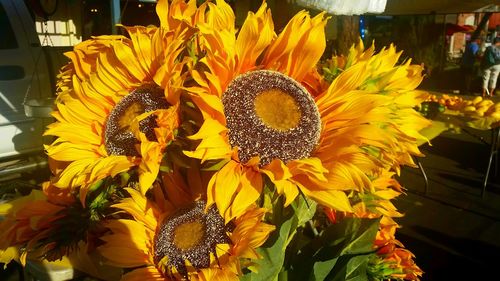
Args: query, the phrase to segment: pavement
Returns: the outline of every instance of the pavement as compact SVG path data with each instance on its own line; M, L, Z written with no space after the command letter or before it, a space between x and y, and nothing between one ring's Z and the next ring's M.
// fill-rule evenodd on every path
M406 167L402 170L399 180L407 190L406 196L400 196L394 203L405 216L397 220L402 226L395 236L410 250L415 254L417 263L425 273L422 280L499 280L495 269L500 261L500 172L495 176L495 165L493 165L487 187L483 197L481 191L490 153L491 131L483 131L467 128L459 132L445 132L433 140L430 145L422 145L421 150L427 156L419 159L428 178L428 186L426 191L424 177L419 169ZM493 97L494 101L499 101L500 97Z

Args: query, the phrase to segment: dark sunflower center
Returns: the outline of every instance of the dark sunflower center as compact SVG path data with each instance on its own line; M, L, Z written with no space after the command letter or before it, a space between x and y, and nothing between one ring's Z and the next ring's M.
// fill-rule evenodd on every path
M319 140L321 128L320 114L312 97L302 85L293 79L278 72L265 70L259 70L246 73L235 78L230 84L222 97L230 142L233 147L238 147L239 158L242 162L246 162L255 156L260 156L260 165L266 165L274 159L279 159L285 162L309 157Z
M110 113L106 122L105 135L105 147L109 155L117 155L138 156L139 154L136 149L136 145L139 141L130 130L130 125L136 117L146 112L153 111L159 109L167 109L169 105L164 96L163 90L157 86L149 85L145 85L129 94L119 101ZM155 116L151 115L139 122L139 130L145 134L149 141L157 140L153 130L157 125L155 120Z
M175 213L168 217L159 225L155 239L154 252L155 250L155 260L158 266L167 270L164 274L171 275L171 269L174 267L181 276L187 277L187 273L186 260L196 269L206 268L210 267L210 253L216 255L215 248L217 244L227 244L231 243L230 239L227 234L229 230L224 223L224 219L220 215L216 208L212 207L205 213L205 202L200 200L185 208L179 210Z

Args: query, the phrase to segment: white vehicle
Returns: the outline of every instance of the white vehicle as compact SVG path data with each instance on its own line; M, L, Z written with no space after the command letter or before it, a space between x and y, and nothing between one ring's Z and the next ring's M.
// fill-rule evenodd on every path
M54 98L56 77L59 67L67 62L61 54L71 47L42 47L40 43L33 18L23 0L0 0L0 180L5 179L9 174L22 172L46 165L46 160L43 154L44 139L42 136L47 124L52 122L51 118L37 116L41 110L50 111L50 101Z

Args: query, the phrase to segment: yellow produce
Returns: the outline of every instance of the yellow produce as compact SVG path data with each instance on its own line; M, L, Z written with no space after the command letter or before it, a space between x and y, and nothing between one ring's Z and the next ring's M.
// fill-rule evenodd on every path
M484 111L475 111L474 114L475 115L478 117L483 117L484 115Z
M494 104L494 102L488 99L484 100L483 100L478 103L477 106L481 107L485 106L489 106L488 107Z
M452 96L445 94L441 95L443 96L430 95L426 101L437 102L444 106L448 109L458 111L467 116L474 118L478 118L485 117L497 119L500 121L500 102L498 103L493 102L491 99L483 99L480 95L471 100L466 100L461 97L457 96Z
M495 112L496 112L496 110L495 106L490 106L492 107L489 107L487 111L486 110L485 115L490 115Z
M483 100L481 96L478 96L476 97L472 100L473 104L477 104Z
M476 111L476 108L474 106L470 105L469 105L465 107L464 110L466 112L472 112Z

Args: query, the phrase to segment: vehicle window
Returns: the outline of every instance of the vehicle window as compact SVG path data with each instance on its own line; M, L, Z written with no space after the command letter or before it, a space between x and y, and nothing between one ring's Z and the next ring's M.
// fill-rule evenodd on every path
M0 50L3 49L13 49L18 48L18 43L17 43L15 35L10 22L7 16L7 14L2 4L0 2Z

